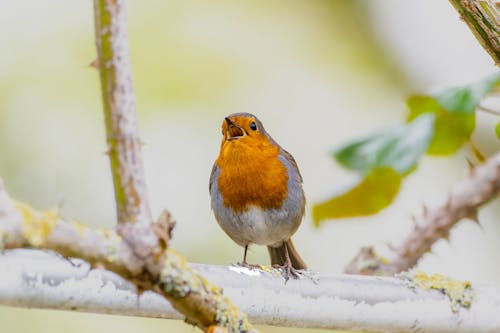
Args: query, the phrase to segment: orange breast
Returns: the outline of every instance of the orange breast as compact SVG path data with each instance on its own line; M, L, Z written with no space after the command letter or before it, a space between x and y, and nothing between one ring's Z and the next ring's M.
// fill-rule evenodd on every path
M218 186L223 198L224 205L238 212L245 211L249 206L253 205L265 209L280 208L288 196L287 185L288 177L286 168L282 162L278 159L279 148L269 143L252 140L252 142L242 142L238 141L228 142L222 145L220 154L216 162L220 169L218 181Z

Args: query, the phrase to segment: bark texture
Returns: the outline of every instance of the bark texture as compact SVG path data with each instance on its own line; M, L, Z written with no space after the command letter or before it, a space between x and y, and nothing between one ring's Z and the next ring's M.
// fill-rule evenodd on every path
M483 48L487 51L494 61L497 66L500 66L500 19L498 7L498 1L488 0L450 0L450 2L460 15L460 16L470 29Z
M77 257L85 260L93 267L103 268L119 274L133 283L139 291L151 290L163 296L191 323L205 330L212 325L224 326L230 332L257 332L249 323L246 316L224 296L222 290L194 271L182 256L172 249L166 249L160 265L162 269L155 279L149 272L143 270L142 259L138 258L130 244L112 230L93 230L75 221L66 221L60 218L55 210L39 211L26 204L11 201L0 179L0 249L30 248L49 249L65 256ZM171 216L164 216L164 220L167 224Z

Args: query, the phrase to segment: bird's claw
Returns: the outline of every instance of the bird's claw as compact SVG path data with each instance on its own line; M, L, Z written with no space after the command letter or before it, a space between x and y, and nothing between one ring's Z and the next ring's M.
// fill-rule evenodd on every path
M251 270L263 270L262 266L258 264L250 264L246 262L240 262L236 264L238 266L247 268Z
M285 280L285 284L292 276L293 279L297 279L301 277L303 274L300 270L294 268L290 265L285 264L283 265L274 264L273 267L281 271L281 273Z

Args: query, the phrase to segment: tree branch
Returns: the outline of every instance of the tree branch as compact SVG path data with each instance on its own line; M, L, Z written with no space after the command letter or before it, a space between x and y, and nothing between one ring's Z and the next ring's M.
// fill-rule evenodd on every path
M95 31L97 54L97 65L100 75L108 148L114 185L118 219L117 232L122 237L113 248L116 252L123 248L134 255L119 259L136 261L122 263L128 270L128 278L132 279L142 288L158 290L162 292L176 309L185 315L188 321L205 330L210 326L219 325L226 327L230 332L244 332L252 330L244 314L240 313L227 299L222 296L222 291L191 270L182 256L167 248L173 223L166 210L156 223L152 221L147 194L141 156L141 143L136 124L135 99L132 84L124 0L94 0ZM86 259L98 260L116 271L123 268L114 261L106 257ZM51 245L57 249L61 243L42 243L38 246ZM86 256L85 251L76 251L78 256ZM131 264L134 269L130 270Z
M134 93L132 84L124 0L94 0L95 30L96 43L98 58L97 64L99 69L106 128L108 151L110 160L114 186L118 221L117 232L126 239L134 249L139 258L144 258L145 264L149 265L148 269L152 271L153 275L157 275L161 269L158 265L159 260L151 262L150 257L160 259L162 250L159 246L158 238L151 227L152 223L141 157L141 143L136 124L135 101Z
M496 65L500 67L500 16L495 1L489 0L449 0L453 7L457 10L461 17L468 26L481 45L490 55L493 59Z
M131 281L143 290L150 290L160 293L171 303L174 308L185 316L187 321L205 330L212 325L218 325L226 327L229 332L257 332L249 323L245 314L239 311L223 294L221 289L209 282L193 270L182 256L171 249L166 250L166 255L162 262L162 269L157 280L151 280L149 274L141 274L142 267L130 245L114 232L110 230L102 230L94 231L75 221L65 221L60 218L55 211L38 211L26 204L12 202L4 188L0 178L0 249L10 249L24 247L53 250L66 256L74 256L85 259L94 267L102 267L119 274Z
M238 306L246 311L254 323L292 327L309 327L374 332L500 332L500 287L475 286L468 291L474 296L470 309L460 308L454 312L448 298L438 290L423 290L407 279L336 275L318 273L315 283L309 279L290 280L285 286L280 274L267 273L239 267L192 265L195 270L219 284L225 286L224 290ZM54 254L33 250L12 250L0 255L0 265L4 272L0 281L0 304L24 307L32 307L114 314L177 319L182 318L163 298L152 292L137 293L133 284L110 272L100 269L91 269L88 264L79 260L68 260Z
M131 77L131 73L126 26L126 15L123 1L109 1L95 0L95 33L98 58L97 62L101 80L103 107L105 118L108 148L115 191L118 219L119 223L139 222L150 223L151 218L144 179L141 155L141 142L137 131L134 94Z
M425 207L420 217L416 218L414 228L401 244L391 247L394 257L388 260L379 257L371 247L363 248L357 256L350 262L345 271L351 274L380 274L389 275L407 270L417 264L418 260L426 253L430 251L433 244L441 238L447 238L452 227L463 218L468 218L477 223L477 214L479 207L491 200L497 198L500 192L500 153L497 153L483 164L471 170L470 175L454 186L450 194L433 208L429 209Z

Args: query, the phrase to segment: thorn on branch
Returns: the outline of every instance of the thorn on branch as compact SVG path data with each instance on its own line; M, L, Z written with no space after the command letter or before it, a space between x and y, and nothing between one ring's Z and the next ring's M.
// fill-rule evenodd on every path
M104 154L109 156L112 150L112 148L109 144L104 151L103 154L104 152Z
M468 213L466 217L473 222L479 225L480 225L478 217L478 210L479 209L475 208Z
M424 204L422 207L422 215L425 219L428 215L428 207Z
M452 198L451 193L449 193L446 200L445 206L444 208L446 212L450 212L451 210Z
M450 236L449 232L447 232L441 236L442 239L448 242L450 242ZM427 251L430 253L431 253L431 250Z
M471 175L473 174L476 166L475 165L468 157L465 157L467 163L468 169L468 174Z
M420 229L417 217L416 216L412 214L411 216L412 226L413 224L413 229L414 231L418 231Z
M160 242L161 249L166 249L169 241L172 237L172 232L176 224L176 222L171 214L165 208L161 213L157 220L153 225L153 230L155 234L158 238Z
M98 58L95 58L94 60L90 62L88 66L97 70L99 70L99 65Z

